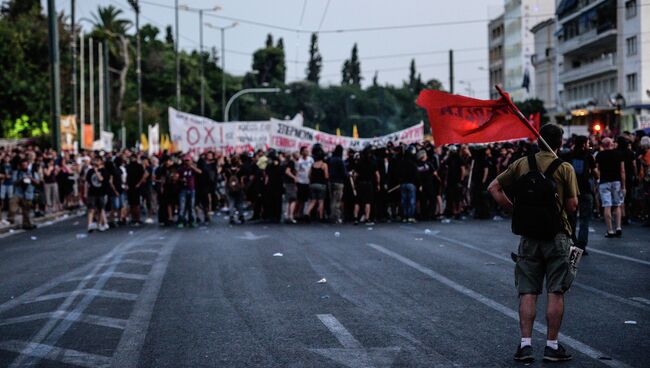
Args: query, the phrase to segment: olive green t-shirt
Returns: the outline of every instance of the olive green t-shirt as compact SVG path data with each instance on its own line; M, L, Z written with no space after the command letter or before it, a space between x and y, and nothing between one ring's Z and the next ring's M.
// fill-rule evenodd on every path
M563 162L554 173L553 177L557 185L557 189L558 195L562 202L557 204L560 208L565 231L567 235L572 235L572 228L569 222L564 208L564 204L567 199L578 197L579 191L575 172L571 164ZM517 179L526 174L530 171L527 157L523 157L514 162L503 172L496 179L503 188L508 188L513 186ZM540 171L545 172L548 167L556 157L550 152L546 151L542 151L535 154L537 164Z

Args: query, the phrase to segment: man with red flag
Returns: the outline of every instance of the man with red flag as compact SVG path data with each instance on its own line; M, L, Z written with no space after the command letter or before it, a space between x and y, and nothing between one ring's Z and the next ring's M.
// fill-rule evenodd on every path
M510 102L505 97L498 100L481 100L434 90L425 90L420 93L416 103L427 110L433 136L435 143L440 145L449 144L480 143L495 142L530 138L534 140L535 136L530 129L521 123L520 119L511 108Z

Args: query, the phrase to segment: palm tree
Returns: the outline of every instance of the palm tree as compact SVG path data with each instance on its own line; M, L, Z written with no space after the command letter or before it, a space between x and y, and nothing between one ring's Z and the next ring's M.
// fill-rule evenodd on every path
M107 40L110 52L116 59L121 58L122 64L120 69L119 90L116 108L116 119L122 123L124 97L126 89L126 78L130 64L129 51L129 41L125 34L132 25L131 21L121 18L123 11L111 5L105 7L99 6L96 14L93 15L95 26L92 33L94 38Z

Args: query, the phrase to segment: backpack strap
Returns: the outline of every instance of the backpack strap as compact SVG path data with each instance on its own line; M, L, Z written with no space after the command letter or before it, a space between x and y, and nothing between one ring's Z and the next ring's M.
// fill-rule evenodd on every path
M538 168L536 161L535 154L531 154L527 156L528 160L529 170L530 172L539 171Z
M564 161L560 158L556 158L549 166L545 172L544 171L544 176L547 178L552 178L552 177L554 173Z

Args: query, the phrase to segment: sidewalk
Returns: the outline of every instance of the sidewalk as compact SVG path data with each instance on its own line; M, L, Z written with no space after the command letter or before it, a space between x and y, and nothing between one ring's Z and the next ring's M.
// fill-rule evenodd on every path
M56 222L64 220L68 218L78 216L84 214L86 210L80 209L76 209L74 210L65 210L52 213L39 217L32 217L32 223L38 227L50 225ZM13 233L20 231L26 231L21 228L22 222L22 217L19 213L15 215L15 221L13 224L5 225L0 224L0 234Z

